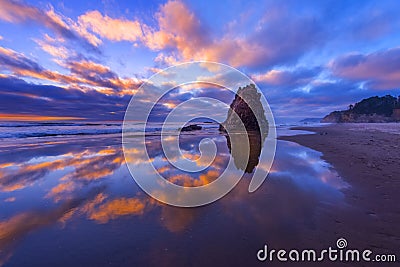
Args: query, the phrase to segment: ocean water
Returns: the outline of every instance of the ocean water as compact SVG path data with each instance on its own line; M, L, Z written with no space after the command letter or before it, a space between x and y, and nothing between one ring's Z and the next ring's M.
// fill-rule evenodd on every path
M256 192L249 194L247 190L252 173L247 173L233 190L217 202L198 208L178 208L163 204L146 195L137 185L128 171L121 144L121 124L112 122L83 123L79 122L45 123L14 123L9 122L1 124L0 153L0 266L190 266L257 265L256 253L266 242L276 247L308 247L312 245L331 244L331 240L324 240L323 236L310 237L317 227L321 211L328 212L332 206L345 206L343 191L349 187L329 165L321 159L321 153L290 142L278 141L274 164L265 182ZM165 178L177 184L196 186L212 181L219 176L231 156L226 137L217 131L218 124L204 123L205 131L180 134L180 145L186 156L199 156L198 145L203 137L211 138L217 146L218 155L210 167L198 173L188 174L174 168L166 161L160 145L160 134L161 124L154 123L149 126L147 150L154 165ZM303 133L290 131L287 125L277 126L278 134ZM139 169L143 163L139 159L129 159ZM177 132L176 125L170 125L168 131Z
M118 134L122 133L122 123L119 121L101 121L85 122L79 121L51 122L0 122L0 139L17 139L33 137L74 136L114 134ZM149 122L146 126L146 131L153 133L160 133L162 128L166 131L174 132L182 125L176 124L166 124L158 122ZM324 125L319 123L310 124L306 124L299 122L295 123L291 122L289 123L281 123L277 125L277 129L283 131L287 130L291 127L308 125L315 126ZM201 125L203 129L218 130L218 124L210 122L196 122L196 124ZM129 123L130 127L128 131L140 133L142 131L141 124ZM285 131L285 134L293 134L294 132Z
M108 121L86 122L70 122L0 122L0 139L4 140L7 139L17 139L35 137L48 137L71 136L81 136L113 134L122 134L122 123L119 121ZM160 133L162 129L167 132L176 132L181 125L179 124L167 124L156 122L150 122L146 124L146 132L155 134ZM142 124L138 123L129 123L128 132L137 133L142 133ZM205 122L197 122L196 124L201 125L205 130L210 129L216 130L219 126L215 123Z

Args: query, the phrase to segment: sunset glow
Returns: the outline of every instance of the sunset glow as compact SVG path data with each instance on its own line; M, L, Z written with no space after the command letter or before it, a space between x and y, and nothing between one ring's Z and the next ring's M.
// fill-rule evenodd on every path
M32 121L30 122L37 121L55 121L76 120L84 120L85 118L76 117L72 117L52 116L42 116L38 115L22 114L8 114L0 113L0 121Z

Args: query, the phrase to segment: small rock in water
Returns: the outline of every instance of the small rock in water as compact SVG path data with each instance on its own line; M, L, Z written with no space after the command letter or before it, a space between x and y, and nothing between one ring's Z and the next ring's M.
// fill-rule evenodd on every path
M202 127L196 124L192 124L194 125L190 125L183 127L182 127L181 131L190 131L201 130L202 128Z

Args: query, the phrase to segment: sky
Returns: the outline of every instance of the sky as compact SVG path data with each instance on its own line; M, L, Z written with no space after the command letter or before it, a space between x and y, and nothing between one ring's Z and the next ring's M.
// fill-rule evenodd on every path
M399 1L216 1L109 1L18 1L0 0L0 120L55 120L59 119L122 120L128 103L140 86L161 69L180 63L192 61L210 61L223 63L236 68L250 77L265 95L277 120L298 120L311 117L322 117L334 110L346 109L349 105L369 96L400 95L400 6ZM200 95L202 91L194 87L169 95L155 114L166 114L178 103ZM213 94L228 99L225 91L218 87ZM140 98L146 102L146 93Z

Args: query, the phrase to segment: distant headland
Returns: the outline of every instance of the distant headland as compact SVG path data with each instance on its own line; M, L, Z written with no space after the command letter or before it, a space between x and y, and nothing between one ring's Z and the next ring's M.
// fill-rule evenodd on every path
M348 110L336 111L332 112L328 115L323 118L321 122L334 123L373 123L396 122L400 122L400 96L397 98L390 95L385 96L381 97L376 96L364 99L361 101L349 106Z

